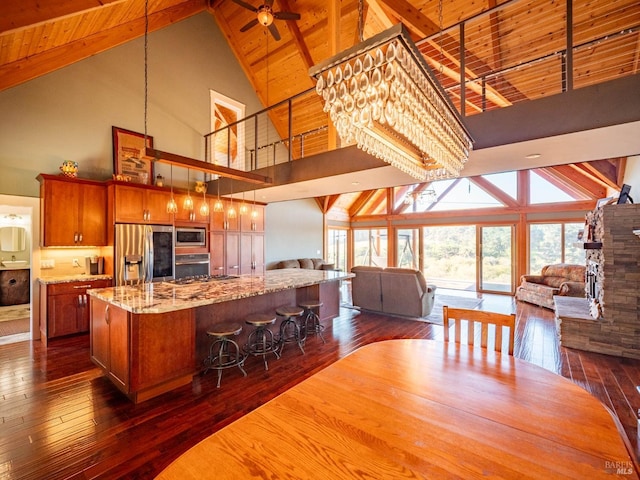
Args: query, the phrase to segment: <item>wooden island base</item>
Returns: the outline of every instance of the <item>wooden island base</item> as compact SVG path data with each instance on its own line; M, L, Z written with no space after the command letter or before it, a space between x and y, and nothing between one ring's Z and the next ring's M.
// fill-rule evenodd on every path
M194 375L203 370L203 361L207 356L211 340L206 333L211 326L217 323L233 321L243 326L243 332L235 339L242 347L250 330L244 320L251 313L266 313L275 315L275 308L284 305L294 305L308 299L320 299L324 304L320 311L320 321L326 321L339 315L339 281L331 281L298 288L294 288L188 308L175 309L161 313L134 313L101 298L99 294L91 295L91 360L102 369L106 377L133 402L138 403L170 391L191 382ZM279 321L272 326L274 333L279 328Z

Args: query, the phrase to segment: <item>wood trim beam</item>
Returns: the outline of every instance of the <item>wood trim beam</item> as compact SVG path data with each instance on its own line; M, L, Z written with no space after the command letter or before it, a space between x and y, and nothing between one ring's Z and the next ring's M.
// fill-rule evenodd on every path
M513 207L517 206L518 202L499 188L484 178L480 176L476 176L474 177L468 177L470 181L486 192L488 194L498 200L506 206Z
M89 36L20 60L0 66L0 91L4 90L74 63L117 46L144 35L145 17L141 17L111 29L99 32ZM206 9L206 0L188 0L178 5L149 14L149 32L155 31L194 15Z
M253 173L222 166L183 156L166 152L151 148L146 148L146 154L144 158L152 161L200 171L247 182L257 184L272 184L272 178Z
M542 169L536 171L538 174L563 190L579 198L584 199L592 198L593 199L602 198L606 193L605 188L581 172L574 169L566 165L550 167Z
M494 207L470 210L460 210L429 212L419 212L407 214L391 215L364 215L356 217L352 217L351 223L356 224L366 222L378 222L381 224L384 222L402 220L400 221L415 220L417 224L421 221L429 221L446 219L447 220L451 219L450 224L460 224L460 220L473 216L483 217L509 215L532 214L555 212L575 212L580 213L595 209L596 200L584 200L574 202L541 204L513 207ZM495 223L494 219L486 221L489 223ZM473 222L475 225L479 222Z
M27 27L32 27L92 11L110 7L115 4L122 3L128 0L77 0L55 1L19 0L4 0L0 5L0 30L1 34L14 33Z

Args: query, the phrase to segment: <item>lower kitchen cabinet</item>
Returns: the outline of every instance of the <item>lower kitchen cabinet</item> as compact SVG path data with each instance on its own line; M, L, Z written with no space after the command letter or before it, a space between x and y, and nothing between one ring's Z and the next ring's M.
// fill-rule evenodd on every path
M92 361L99 366L107 378L131 400L137 403L190 383L196 370L195 355L195 316L194 309L187 309L155 314L135 314L91 296L90 300L91 320L90 338L91 340L90 353Z
M87 290L94 288L103 288L112 286L112 280L93 280L78 282L73 282L46 284L41 284L40 295L40 323L41 339L45 344L53 338L80 333L85 333L89 331L89 320L90 316Z

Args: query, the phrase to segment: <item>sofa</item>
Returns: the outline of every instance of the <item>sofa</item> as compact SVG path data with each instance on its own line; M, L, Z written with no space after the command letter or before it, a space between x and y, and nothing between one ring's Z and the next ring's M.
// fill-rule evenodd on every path
M303 258L301 259L297 259L283 260L279 262L276 267L277 269L292 268L310 269L321 270L334 270L336 266L332 263L329 263L322 259L318 258Z
M554 309L554 296L585 297L585 274L586 268L584 265L566 264L552 264L543 267L540 275L522 275L520 284L516 290L516 299L541 306L550 309Z
M391 267L387 268L364 266L355 266L350 271L355 275L351 280L353 305L363 310L385 313L386 314L413 317L423 317L430 314L435 300L435 286L428 286L422 273L418 270Z

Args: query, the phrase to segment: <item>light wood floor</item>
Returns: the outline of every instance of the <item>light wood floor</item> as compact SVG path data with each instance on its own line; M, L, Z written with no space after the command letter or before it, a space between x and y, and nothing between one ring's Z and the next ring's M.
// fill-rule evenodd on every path
M328 324L325 331L326 345L316 338L308 339L305 356L295 349L286 350L280 360L271 359L269 372L264 371L261 359L249 358L246 364L247 378L235 369L224 372L220 389L215 388L216 374L195 377L192 384L138 405L130 403L106 380L89 360L89 343L87 335L54 341L47 350L38 342L24 341L0 346L0 479L25 479L152 478L175 458L202 439L362 345L390 338L424 338L443 339L442 327L422 322L391 317L342 308L340 316ZM515 355L572 380L598 398L617 415L626 433L633 456L638 457L636 413L640 407L640 395L636 387L640 382L640 361L583 352L558 347L552 311L522 303L514 304L511 297L485 295L479 309L517 313L517 325Z

